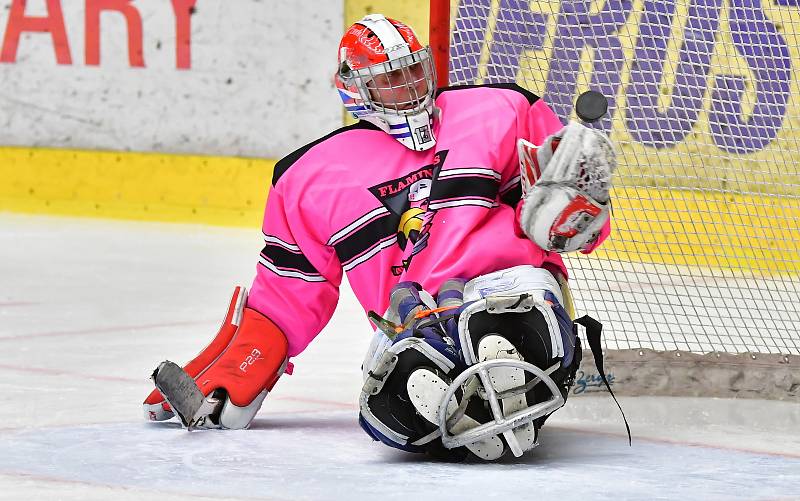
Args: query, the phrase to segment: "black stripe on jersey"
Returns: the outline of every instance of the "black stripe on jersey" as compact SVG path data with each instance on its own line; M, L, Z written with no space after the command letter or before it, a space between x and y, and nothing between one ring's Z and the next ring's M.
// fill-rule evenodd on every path
M376 245L376 243L397 233L398 226L400 221L400 216L392 213L388 213L374 220L348 236L334 245L334 248L341 263L344 264Z
M518 92L526 97L530 105L532 105L541 98L540 97L526 89L514 83L499 83L495 84L467 85L460 85L438 88L436 94L436 98L444 92L474 88L497 88L510 90Z
M401 216L393 213L386 213L334 244L334 248L341 263L346 265L350 261L372 248L379 242L394 235L397 231ZM500 182L496 179L473 175L454 178L439 179L434 182L431 195L429 200L431 204L441 200L456 199L481 199L496 200Z
M275 186L279 179L284 175L291 165L298 161L305 153L318 144L336 135L352 130L363 129L381 131L376 125L364 120L360 120L354 124L340 128L319 139L316 140L302 147L287 155L277 162L274 169L272 181L272 185Z
M520 200L522 196L522 187L519 182L514 184L511 188L506 191L500 197L502 202L513 207L515 207Z
M432 203L437 201L455 198L483 198L491 200L496 199L499 188L499 180L492 178L488 178L480 176L461 176L459 177L438 179L434 182L431 190L430 201Z
M304 274L311 275L321 275L302 253L293 252L281 246L275 244L267 243L263 250L261 251L261 255L267 259L278 268L298 271Z

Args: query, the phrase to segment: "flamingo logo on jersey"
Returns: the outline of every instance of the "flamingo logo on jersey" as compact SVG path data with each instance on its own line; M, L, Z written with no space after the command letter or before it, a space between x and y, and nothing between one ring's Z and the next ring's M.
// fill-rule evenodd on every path
M417 242L422 231L424 223L424 217L426 213L432 184L432 179L421 179L413 184L408 195L408 200L411 206L401 216L397 234L405 239L400 248L405 248L405 242L409 241L413 243Z
M404 252L401 265L394 266L392 270L394 275L399 275L408 268L413 256L426 249L431 225L435 211L429 209L429 203L434 181L443 164L447 154L447 150L436 153L432 163L401 177L374 186L369 189L389 211L399 217L397 229L397 243Z

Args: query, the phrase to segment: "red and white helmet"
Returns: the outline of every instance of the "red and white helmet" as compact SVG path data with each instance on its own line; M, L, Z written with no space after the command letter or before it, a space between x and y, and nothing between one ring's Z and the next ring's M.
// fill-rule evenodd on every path
M373 14L364 17L348 29L340 42L338 58L338 69L335 76L336 85L345 107L355 118L370 121L412 150L421 151L427 150L434 146L433 122L435 117L434 98L436 77L430 48L422 46L412 29L404 24L379 14Z

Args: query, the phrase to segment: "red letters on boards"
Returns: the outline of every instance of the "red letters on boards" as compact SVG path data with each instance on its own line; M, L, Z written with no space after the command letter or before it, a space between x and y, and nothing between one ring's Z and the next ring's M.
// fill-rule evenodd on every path
M46 0L47 15L43 16L30 16L25 14L27 0L12 0L0 51L0 63L16 63L21 35L26 32L49 33L52 39L56 62L63 65L72 65L72 58L62 9L61 0ZM123 16L126 24L127 32L128 60L131 67L144 67L143 40L143 25L141 13L129 0L85 0L84 8L85 36L85 64L95 66L101 64L101 14L112 13ZM191 20L197 0L171 0L175 23L176 69L191 69Z
M72 64L71 56L61 7L60 0L47 0L47 7L48 15L44 17L25 16L25 9L26 0L13 0L11 5L0 56L0 62L7 63L12 63L16 61L18 44L22 32L47 32L52 36L56 59L57 64Z

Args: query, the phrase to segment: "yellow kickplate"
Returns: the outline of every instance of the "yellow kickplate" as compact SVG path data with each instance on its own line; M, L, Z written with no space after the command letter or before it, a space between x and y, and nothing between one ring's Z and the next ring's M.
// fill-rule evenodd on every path
M32 213L252 227L260 227L275 160L156 154L20 148L0 148L0 210ZM792 197L776 195L740 195L659 188L619 188L614 191L613 234L596 253L597 257L624 262L638 262L735 270L748 274L800 274L800 249L798 231L800 208Z
M622 188L613 191L612 235L597 252L600 257L626 262L639 262L736 270L746 274L800 274L800 235L797 230L800 219L800 208L795 197L779 195L745 195L694 190L672 190L661 188Z
M270 185L275 161L262 159L174 155L146 153L108 152L2 147L0 154L0 210L19 212L177 222L185 222L232 226L260 226L264 205Z

